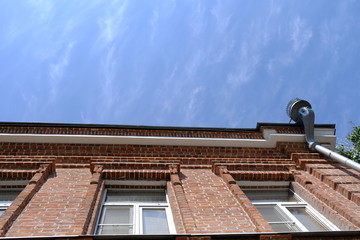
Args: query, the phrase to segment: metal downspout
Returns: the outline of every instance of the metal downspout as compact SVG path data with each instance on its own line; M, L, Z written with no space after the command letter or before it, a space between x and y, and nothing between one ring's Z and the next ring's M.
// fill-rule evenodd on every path
M356 170L360 172L360 164L335 152L328 149L324 147L319 143L315 141L314 134L314 124L315 116L314 112L311 108L310 103L304 100L296 99L290 101L287 107L287 113L289 117L293 120L298 123L302 122L304 124L305 136L307 142L311 150L316 151L346 166Z

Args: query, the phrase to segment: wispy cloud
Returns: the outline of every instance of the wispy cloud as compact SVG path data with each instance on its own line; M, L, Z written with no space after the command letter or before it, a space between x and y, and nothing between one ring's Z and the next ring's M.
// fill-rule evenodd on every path
M172 118L177 118L176 123L182 125L192 125L202 110L203 102L204 101L205 87L196 81L196 77L194 76L195 72L190 71L192 76L190 78L188 73L184 72L175 65L171 68L167 69L168 74L160 88L155 92L156 104L157 108L156 113L156 120L157 124L165 124Z
M290 35L292 43L292 47L293 51L297 54L300 54L307 46L313 34L311 28L307 26L305 20L301 19L300 17L296 17L290 24L291 30L291 35Z
M112 47L107 51L105 59L102 61L101 68L100 84L101 90L101 101L99 106L100 108L100 113L103 118L106 118L106 116L111 110L113 106L116 101L116 98L114 84L115 76L116 62L114 58L115 47Z
M260 55L256 52L252 51L250 53L250 51L247 44L242 44L240 55L237 61L237 66L235 71L231 73L229 73L227 78L227 82L236 87L240 85L248 82L252 78L255 73L257 69L257 67L261 59Z
M193 11L190 23L190 26L192 30L192 34L195 36L198 36L203 30L205 23L204 12L205 14L205 8L201 2L199 1L198 1L196 6Z
M43 105L43 104L39 99L38 95L34 93L30 93L26 90L22 90L21 93L22 101L23 101L25 106L27 106L23 109L25 109L22 115L22 119L19 120L22 121L39 121L40 116L42 115L41 113L41 109Z
M108 17L109 18L104 18L100 19L98 23L101 30L100 37L104 42L108 43L113 41L117 33L117 29L115 27L115 23L113 19Z
M18 26L14 24L10 24L7 28L6 32L5 32L4 36L3 36L7 44L11 43L12 42L21 34L23 30L18 27Z
M307 24L306 20L298 16L289 21L286 27L279 28L276 33L278 38L288 38L290 43L289 47L285 51L274 54L275 57L270 58L266 64L267 73L272 74L280 68L289 66L293 64L295 60L299 60L304 51L309 45L313 36L313 32L311 27Z
M159 10L155 9L152 12L152 16L150 20L151 31L150 36L150 45L153 45L155 37L158 31L159 21Z
M129 74L121 65L121 59L117 57L117 48L113 47L110 47L107 52L105 57L101 62L99 82L100 86L100 94L98 103L97 120L103 123L106 122L115 122L119 123L130 118L128 113L134 112L137 100L141 98L144 90L143 73L138 73L127 75Z
M173 101L170 99L174 99L174 98L176 94L171 93L173 85L177 82L176 79L179 73L178 68L176 65L169 71L171 71L169 75L170 76L165 77L164 83L162 89L156 92L156 96L157 98L161 97L158 100L160 107L160 111L163 113L169 113L172 109ZM161 122L162 121L161 117L162 113L157 116L157 121Z
M232 52L236 42L236 37L233 32L229 27L231 21L232 15L231 11L229 11L231 8L226 2L222 1L217 1L215 6L212 7L210 11L212 16L215 20L215 27L213 30L214 37L213 38L213 45L211 46L209 56L207 60L209 64L217 64L222 62L229 57Z
M51 63L49 66L50 93L50 97L51 101L55 99L57 97L59 86L68 65L69 65L71 53L73 47L75 43L71 42L69 43L68 43L63 52L56 63Z
M98 19L99 33L98 38L96 42L96 45L103 47L107 46L112 43L125 32L126 28L127 27L123 24L124 22L124 16L128 5L128 1L123 1L121 5L119 7L116 1L114 6L110 6L108 12L105 16Z
M41 21L48 20L53 16L54 3L52 1L44 0L28 0L28 1L36 10L38 15L37 15Z
M192 90L190 96L189 94L188 104L186 110L186 115L185 122L189 124L190 123L192 123L194 119L197 115L201 105L201 94L204 90L204 87L200 86L198 86Z
M192 54L187 62L186 61L185 67L185 71L187 79L191 79L196 74L198 70L201 66L203 62L205 62L206 57L206 53L204 53L201 49L194 51L194 54Z
M157 43L155 39L157 35L163 31L164 31L168 30L164 27L168 21L171 21L177 4L176 0L168 0L166 1L161 1L151 6L152 9L149 9L152 13L149 20L150 30L149 45L151 45L151 47L156 47Z
M235 40L231 39L226 39L225 41L224 39L224 44L221 44L221 47L212 49L211 54L208 55L211 56L207 59L207 63L210 64L215 64L220 63L227 59L232 52L234 48L235 44Z
M232 16L232 15L233 14L229 13L229 9L223 1L218 0L216 3L216 4L211 10L211 14L215 17L216 23L216 27L217 31L221 34L225 32L227 29L230 23Z

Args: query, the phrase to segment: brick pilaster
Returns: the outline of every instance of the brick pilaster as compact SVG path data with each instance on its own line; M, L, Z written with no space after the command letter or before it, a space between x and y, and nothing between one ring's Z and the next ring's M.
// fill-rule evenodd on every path
M55 165L53 162L46 164L41 164L35 174L30 180L28 184L21 192L6 211L3 214L0 218L0 236L3 237L7 232L13 223L17 218L22 211L32 198L36 192L46 180L49 176L49 175L55 171Z
M263 217L241 189L236 183L235 179L233 178L227 169L226 166L219 166L217 170L222 178L225 182L228 187L243 208L249 216L251 220L252 220L256 227L256 231L261 232L273 232L273 230L269 224Z
M98 211L93 214L96 207L95 203L97 202L97 196L98 196L102 180L101 177L103 168L101 166L95 165L97 166L94 166L92 171L92 175L88 189L83 206L81 210L86 214L87 212L87 217L85 220L82 235L84 235L88 232L89 228L89 225L91 228L90 232L93 232L96 224L94 221L91 227L90 224L92 220L93 219L97 219L97 215Z
M180 214L179 218L185 228L186 233L192 233L196 232L197 227L193 216L185 196L184 190L182 186L182 183L179 176L179 169L178 167L174 165L170 165L170 178L172 185L172 189L173 189L177 204L179 206Z

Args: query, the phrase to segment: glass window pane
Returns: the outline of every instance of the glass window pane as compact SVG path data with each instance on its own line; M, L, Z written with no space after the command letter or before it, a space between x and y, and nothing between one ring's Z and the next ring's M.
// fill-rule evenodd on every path
M298 229L295 224L296 223L270 223L270 225L273 229L274 231L279 232L291 232L298 231Z
M244 191L244 192L247 196L253 203L266 202L298 202L298 201L295 197L293 192L291 190L287 189L247 189L242 191Z
M133 222L133 208L129 206L104 206L104 210L102 224L132 224Z
M132 234L133 232L133 227L131 226L116 225L110 226L105 225L101 225L100 224L98 233L101 234Z
M5 212L4 208L3 210L2 208L0 211L0 216Z
M144 202L153 203L166 203L166 199L165 192L163 191L116 191L108 190L106 200L106 202L123 202L140 203Z
M142 213L143 223L143 233L146 234L165 234L169 233L169 230L166 215L165 209L143 209Z
M326 228L317 220L311 215L307 212L306 207L286 207L309 231L320 231L329 230Z
M256 206L259 211L268 222L280 222L289 221L289 218L288 218L283 214L281 212L276 206L277 205L258 205Z
M0 190L0 204L11 204L19 194L22 191L18 190Z

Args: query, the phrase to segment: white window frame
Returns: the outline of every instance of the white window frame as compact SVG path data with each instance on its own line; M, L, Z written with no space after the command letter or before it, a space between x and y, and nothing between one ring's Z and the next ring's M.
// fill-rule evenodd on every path
M4 211L5 212L7 208L11 205L13 201L7 201L7 203L0 203L0 210ZM22 190L23 189L13 188L8 188L6 189L0 189L0 193L2 191L10 192L11 191L18 192L19 195L20 193ZM1 213L0 217L2 215ZM1 200L0 202L2 202Z
M0 204L0 210L5 212L7 208L12 204L10 203L8 204ZM0 217L2 215L1 213Z
M102 233L101 234L100 226L110 226L121 225L119 224L104 224L100 222L103 221L104 211L104 206L117 206L132 207L133 211L133 223L128 225L133 225L133 233L125 234L126 235L133 235L144 234L143 232L142 209L161 209L165 210L166 216L169 232L168 234L172 234L176 233L171 210L169 205L169 201L167 193L165 190L159 190L164 192L166 199L166 203L143 202L139 203L129 202L124 201L120 202L115 201L113 202L105 202L106 197L107 195L108 189L105 189L104 195L102 201L101 211L98 217L98 222L96 228L96 234L103 235L107 235ZM140 191L156 191L158 190L130 189L111 189L111 191L127 191L127 192L131 191L135 192ZM127 224L122 224L125 225Z
M309 231L286 207L294 207L305 208L307 212L310 215L329 231L338 231L339 229L332 223L326 218L312 207L294 192L291 189L287 188L285 189L293 192L294 198L299 201L289 202L252 202L253 205L258 206L275 206L281 215L282 215L290 221L274 222L269 222L269 224L284 223L288 223L295 226L293 231L302 231L304 232ZM284 189L274 188L273 190L286 190ZM260 190L258 189L243 189L246 190ZM270 188L265 190L271 190Z

